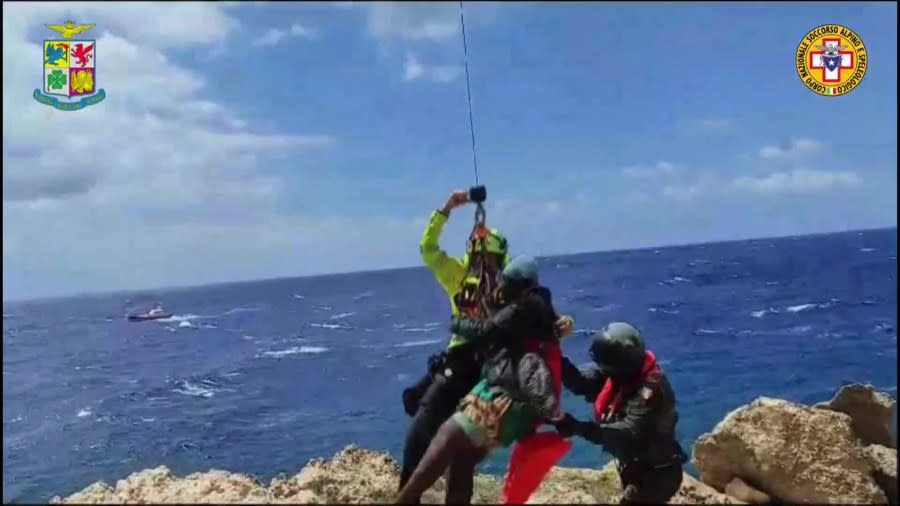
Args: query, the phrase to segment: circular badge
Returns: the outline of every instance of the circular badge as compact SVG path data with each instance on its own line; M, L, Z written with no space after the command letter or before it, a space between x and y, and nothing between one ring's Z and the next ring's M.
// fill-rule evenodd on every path
M850 29L841 25L829 24L818 26L807 33L801 41L796 52L796 69L801 80L809 89L818 94L826 96L838 96L847 94L860 84L867 71L867 50L861 38Z

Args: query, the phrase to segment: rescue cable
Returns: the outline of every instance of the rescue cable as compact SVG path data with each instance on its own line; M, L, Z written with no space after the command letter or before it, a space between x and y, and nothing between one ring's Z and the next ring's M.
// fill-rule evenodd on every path
M478 305L482 312L488 313L487 299L493 294L495 281L491 279L486 269L484 260L487 254L486 241L489 231L486 225L486 212L483 205L486 198L486 192L485 187L480 185L477 158L477 149L473 115L468 57L468 52L464 14L463 1L459 0L460 21L464 58L464 68L466 80L466 87L469 124L475 185L469 192L470 200L476 204L473 229L470 235L468 247L471 248L470 260L476 255L480 256L477 275L479 282Z
M464 65L466 80L466 85L469 122L475 180L475 185L479 186L479 178L477 162L475 134L472 107L468 59L467 44L464 17L463 1L459 0L460 21L464 54Z

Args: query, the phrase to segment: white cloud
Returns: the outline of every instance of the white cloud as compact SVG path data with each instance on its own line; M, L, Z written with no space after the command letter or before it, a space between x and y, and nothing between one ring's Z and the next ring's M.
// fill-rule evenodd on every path
M457 65L427 65L420 63L417 57L411 53L407 53L404 69L404 80L413 81L422 79L442 83L446 83L451 82L461 75L462 71L461 67Z
M665 161L660 161L651 166L633 166L625 167L622 171L623 175L629 178L645 178L669 175L673 174L678 169L673 163Z
M314 29L295 23L288 29L284 30L276 28L271 28L258 38L252 41L252 45L258 47L265 47L274 46L289 38L300 38L308 40L315 40L319 36L318 32Z
M27 29L72 19L79 23L92 23L96 25L90 33L94 36L106 31L121 37L125 37L132 42L165 48L211 44L224 40L239 24L237 20L227 15L220 5L214 3L196 2L163 3L141 2L74 2L63 4L48 2L22 2L3 5L4 46L7 38L23 38ZM4 47L4 55L9 52Z
M374 37L383 41L396 38L408 40L421 40L442 41L459 38L460 32L458 4L454 3L432 2L365 2L360 5L365 5L369 9L367 23L369 33Z
M734 188L760 194L770 195L788 193L813 193L836 188L852 188L860 185L861 179L856 173L847 171L839 172L834 172L798 169L788 172L777 172L764 177L737 177L733 182Z
M798 138L780 146L771 145L765 146L759 151L759 156L764 159L771 160L799 160L823 151L824 147L820 142L810 139Z
M380 42L385 43L394 39L410 42L419 42L458 43L461 33L459 4L455 2L370 2L332 1L327 4L337 9L350 11L356 9L365 14L367 33ZM492 22L501 3L497 2L475 2L465 4L465 19L467 28Z
M277 259L297 244L334 244L328 223L357 234L404 234L409 224L372 217L356 223L349 219L278 215L283 182L267 170L271 162L306 150L327 148L336 140L320 131L307 135L259 133L254 125L208 95L205 77L168 59L162 48L188 49L224 41L235 22L217 3L135 4L73 4L69 12L59 13L57 4L3 4L3 224L4 298L51 292L196 283L246 276L298 273L306 269L339 268L343 259L330 257L331 264L289 266ZM31 92L40 86L40 27L70 13L77 22L95 22L99 68L98 85L108 92L105 101L77 112L62 112L35 102ZM150 44L163 33L162 46Z

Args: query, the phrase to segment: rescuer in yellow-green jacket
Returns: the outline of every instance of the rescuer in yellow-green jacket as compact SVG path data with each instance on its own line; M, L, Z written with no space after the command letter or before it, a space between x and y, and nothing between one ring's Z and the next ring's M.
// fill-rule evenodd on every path
M460 336L452 335L446 350L430 357L427 374L414 386L402 392L405 411L413 418L406 437L400 483L400 489L404 486L420 461L440 426L454 413L459 402L479 381L481 370L481 351ZM482 279L497 280L501 271L509 261L507 240L495 229L490 229L482 240L470 240L463 258L451 257L439 244L440 236L452 210L469 202L469 192L455 190L441 209L433 211L420 243L420 251L424 262L448 296L452 315L474 318L485 318L485 304L489 303L483 295ZM454 477L451 469L450 481L467 477Z

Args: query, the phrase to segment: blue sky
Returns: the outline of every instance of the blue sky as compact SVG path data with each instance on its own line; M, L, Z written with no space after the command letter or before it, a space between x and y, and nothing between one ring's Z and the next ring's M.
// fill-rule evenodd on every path
M4 87L4 299L77 292L176 285L418 264L417 244L425 218L451 191L473 183L457 3L126 3L50 4L4 3L4 75L14 76ZM806 3L713 4L466 3L471 82L481 178L489 190L488 222L506 232L516 253L550 254L897 225L897 52L896 4L854 2L813 9ZM40 82L39 41L50 33L42 26L69 18L97 24L91 34L98 39L98 82L109 98L91 109L65 114L38 104L29 97ZM809 91L793 71L794 51L807 30L824 23L842 23L859 33L867 47L871 63L861 86L847 96L825 98ZM460 251L472 218L470 208L454 214L444 242L452 252Z

